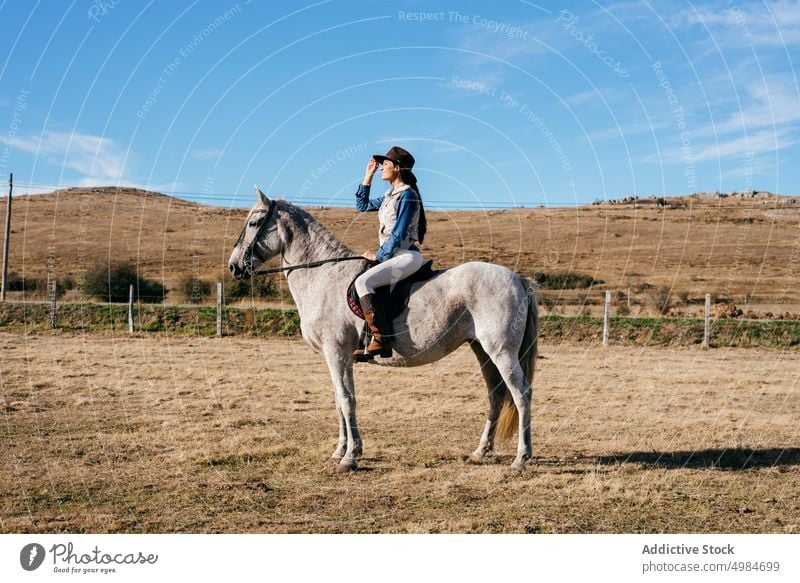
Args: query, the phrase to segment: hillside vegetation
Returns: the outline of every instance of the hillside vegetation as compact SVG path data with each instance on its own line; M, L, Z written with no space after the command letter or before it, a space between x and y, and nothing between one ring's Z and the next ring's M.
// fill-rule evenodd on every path
M728 301L758 317L787 316L800 310L800 234L800 207L793 198L765 193L750 193L734 196L698 195L676 198L626 199L570 208L525 208L484 211L428 211L429 229L423 252L441 269L471 260L500 263L540 282L544 309L596 312L605 290L611 291L621 315L657 312L656 290L666 288L674 314L698 315L705 293L712 293L716 301ZM183 303L179 290L189 279L214 283L227 275L227 260L248 210L207 206L152 192L122 188L71 189L40 195L14 197L9 269L19 281L47 280L48 273L80 290L85 272L102 261L131 261L143 276L160 282L167 288L167 303ZM307 209L357 253L376 246L377 216L343 208L311 208ZM272 303L285 307L292 304L284 289ZM82 299L74 290L67 292L67 299Z

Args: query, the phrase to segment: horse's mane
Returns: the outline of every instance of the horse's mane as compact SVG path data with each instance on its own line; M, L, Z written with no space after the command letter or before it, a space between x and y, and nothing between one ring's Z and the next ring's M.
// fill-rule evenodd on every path
M294 238L301 237L305 239L304 243L310 247L308 251L328 253L332 257L342 255L352 255L353 251L342 242L317 219L306 210L283 199L278 199L276 203L276 211L289 220L291 233Z

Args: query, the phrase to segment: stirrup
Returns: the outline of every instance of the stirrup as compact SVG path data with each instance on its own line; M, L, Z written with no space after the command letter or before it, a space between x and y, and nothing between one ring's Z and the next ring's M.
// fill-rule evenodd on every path
M358 350L353 354L354 362L368 362L374 360L374 355L367 352L363 350Z
M373 356L377 355L383 358L388 358L392 357L393 353L392 348L384 343L381 346L380 352L376 353L367 353ZM366 353L366 348L365 351Z

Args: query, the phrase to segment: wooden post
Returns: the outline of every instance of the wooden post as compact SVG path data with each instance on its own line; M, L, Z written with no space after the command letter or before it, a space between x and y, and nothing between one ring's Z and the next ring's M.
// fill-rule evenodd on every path
M217 336L222 338L222 323L223 301L223 282L217 282Z
M630 314L631 300L631 276L627 276L627 302L628 314ZM635 207L635 201L634 203L634 209Z
M604 314L603 337L603 346L608 348L609 327L609 323L611 300L611 294L610 290L605 292Z
M50 292L51 305L50 324L51 329L55 329L57 326L57 284L56 280L52 280L50 286L51 287Z
M8 282L8 259L10 238L11 218L12 191L13 187L13 173L9 173L9 190L6 208L6 215L4 241L3 252L2 279L0 283L0 301L5 301Z
M702 344L702 349L708 349L710 346L710 326L711 304L711 297L710 293L705 293L705 305L704 328L704 336Z
M129 308L128 312L129 328L129 333L132 334L134 333L134 286L132 283L129 288Z

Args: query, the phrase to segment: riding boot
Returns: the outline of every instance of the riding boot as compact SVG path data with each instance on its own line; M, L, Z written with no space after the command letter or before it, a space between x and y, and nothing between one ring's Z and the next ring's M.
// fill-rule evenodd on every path
M392 351L385 339L383 331L386 330L386 325L383 307L379 302L374 302L374 294L367 294L359 299L361 304L367 326L372 337L371 341L365 350L357 350L354 356L359 360L371 358L377 355L387 358L392 356Z
M366 350L369 354L376 354L384 358L388 358L392 356L392 351L388 341L387 335L388 327L384 309L382 303L379 301L373 303L371 322L367 320L372 334L372 340Z

